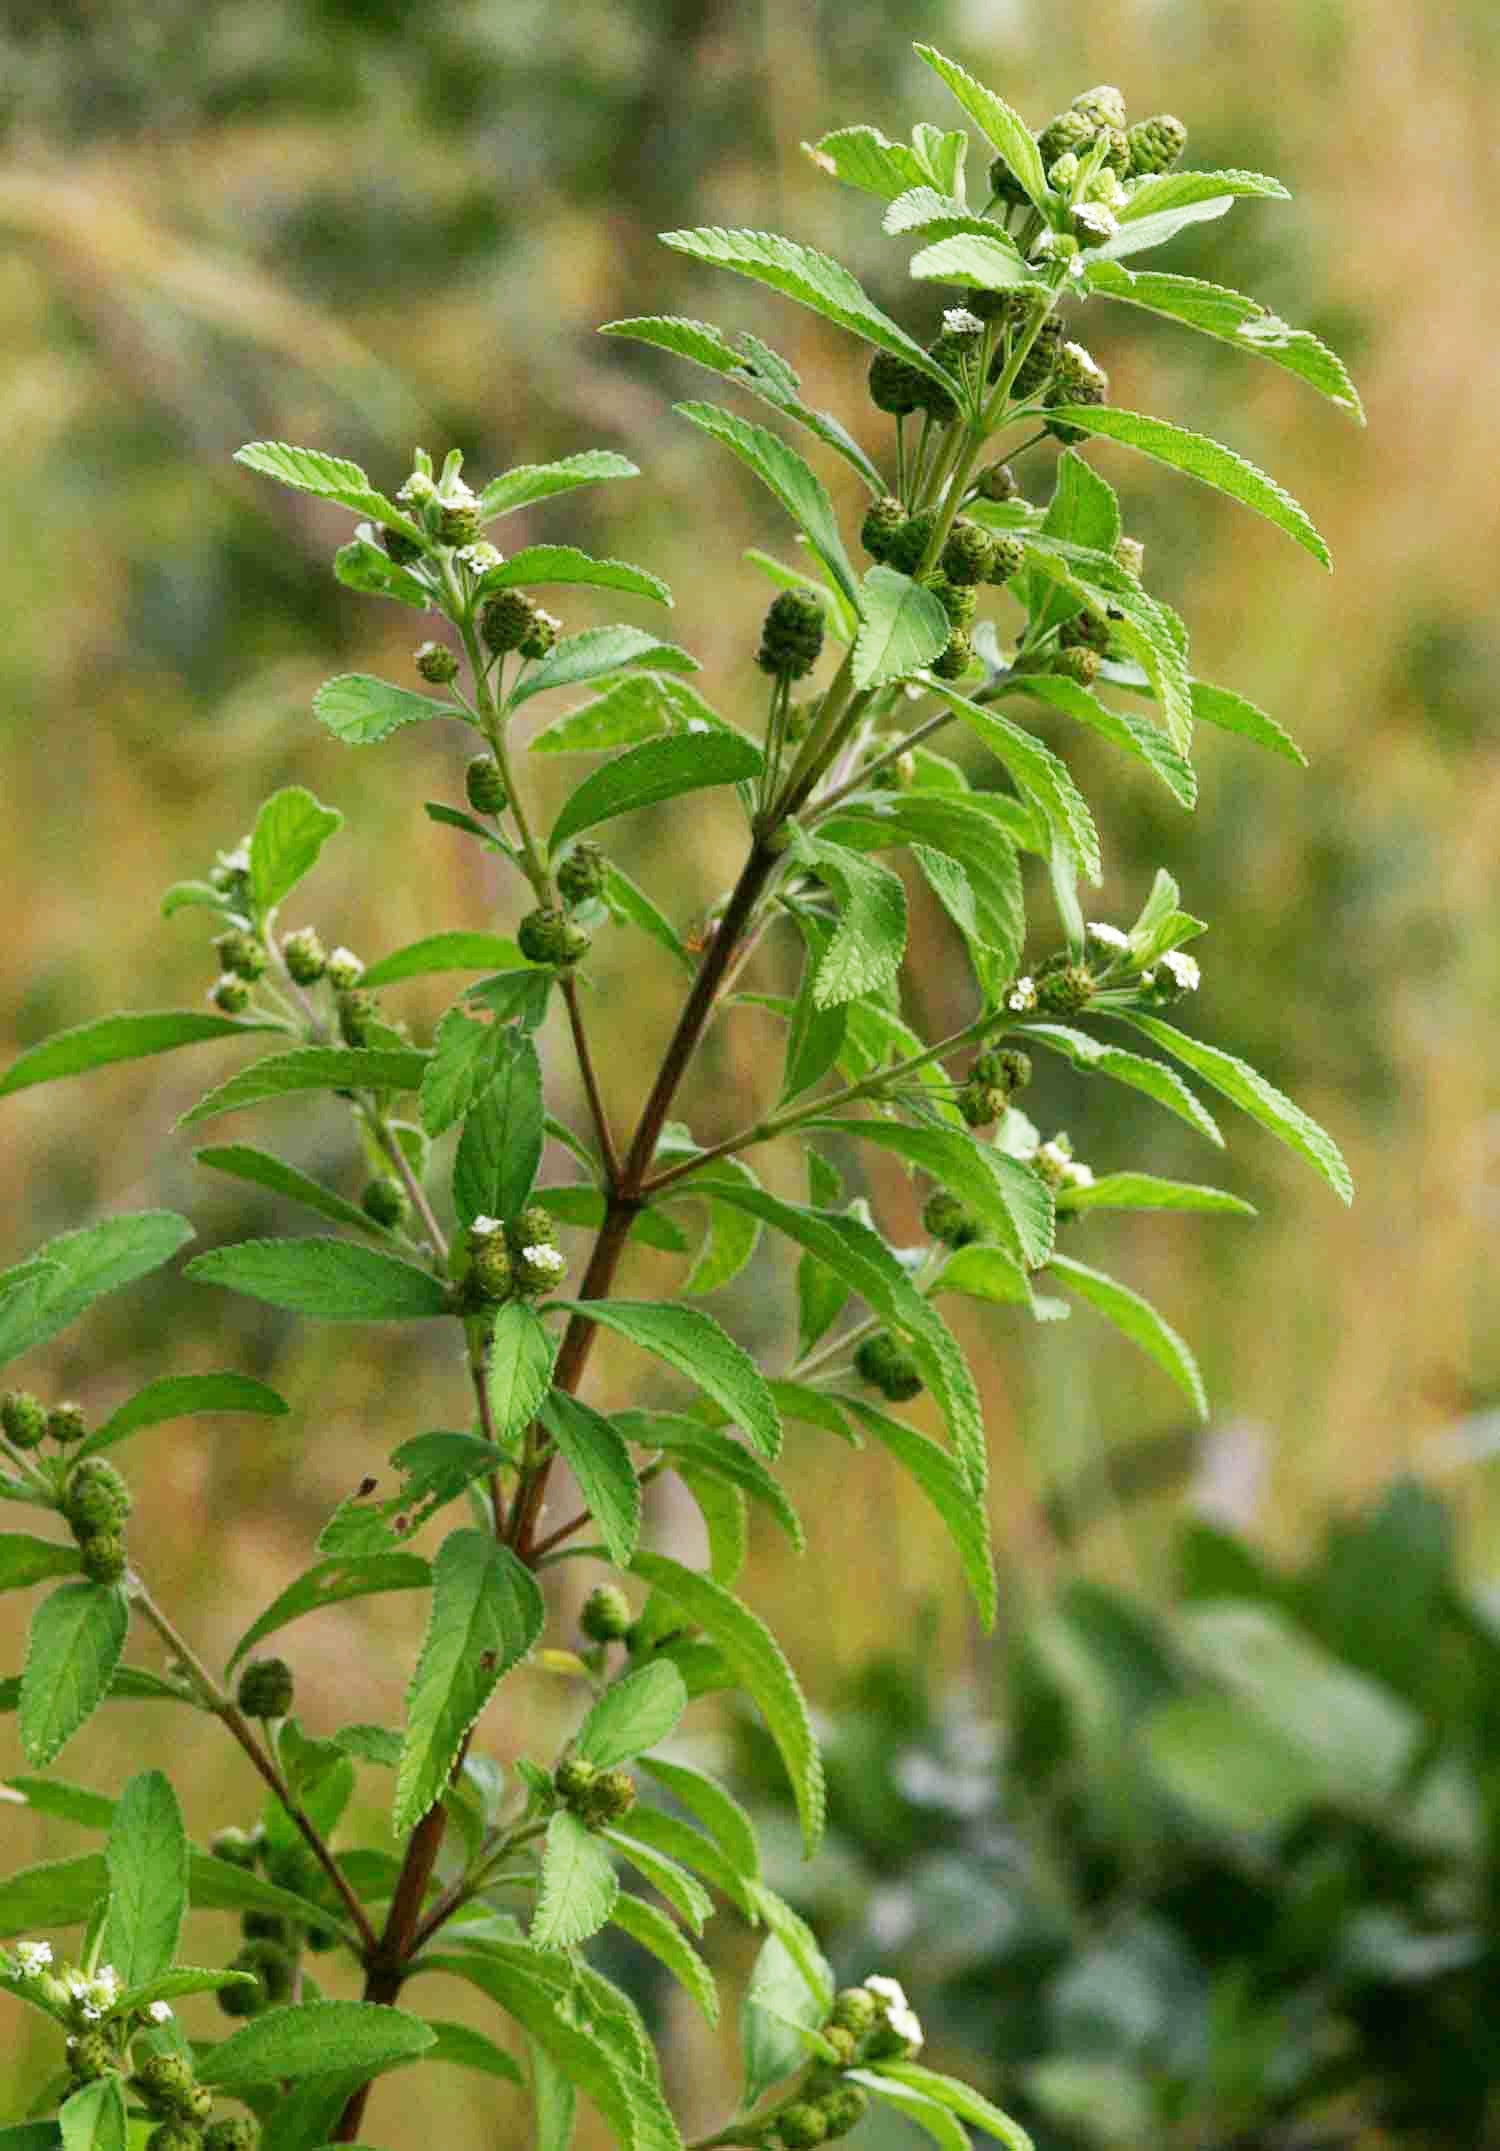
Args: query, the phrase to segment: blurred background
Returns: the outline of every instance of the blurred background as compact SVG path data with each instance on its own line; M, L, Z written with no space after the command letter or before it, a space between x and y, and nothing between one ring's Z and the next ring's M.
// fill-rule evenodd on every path
M777 228L842 256L917 334L933 325L871 198L835 188L797 146L838 124L958 120L909 39L939 41L1038 124L1095 81L1188 122L1188 163L1277 172L1294 195L1183 233L1161 264L1247 289L1345 354L1366 398L1366 432L1282 373L1125 310L1084 325L1119 401L1219 435L1298 494L1333 545L1332 582L1271 528L1120 451L1096 450L1147 550L1150 583L1188 618L1197 672L1251 696L1296 734L1308 772L1205 735L1196 816L1097 742L1055 733L1100 813L1109 877L1097 915L1130 918L1161 861L1212 926L1193 1027L1259 1065L1337 1134L1360 1186L1353 1212L1242 1119L1221 1162L1174 1121L1050 1072L1027 1104L1100 1172L1124 1164L1233 1186L1261 1218L1091 1220L1086 1257L1145 1291L1200 1352L1216 1415L1200 1435L1160 1374L1087 1314L1038 1330L1002 1309L959 1317L987 1398L1005 1611L996 1643L976 1638L939 1530L885 1461L795 1439L789 1469L812 1539L804 1564L757 1534L746 1579L825 1713L836 1756L836 1832L822 1869L781 1881L824 1918L842 1971L897 1970L933 2021L933 2051L1021 2109L1047 2146L1472 2144L1500 2139L1480 2002L1497 1969L1496 1618L1500 1187L1497 624L1496 96L1500 19L1482 0L1117 1L1110 9L1029 0L667 1L151 0L133 7L14 0L0 12L0 513L12 535L0 584L0 757L5 785L0 1055L113 1008L200 1005L216 968L198 912L160 920L159 893L237 840L270 789L303 782L349 821L288 913L370 958L443 926L514 922L521 906L420 802L460 796L466 739L411 732L369 756L329 740L308 713L319 680L346 668L408 678L413 618L341 590L327 565L348 517L234 468L243 440L282 437L354 457L389 492L416 444L464 447L471 477L595 445L627 452L646 475L529 511L504 540L567 539L663 573L704 691L730 716L758 711L753 639L767 595L743 548L792 549L773 504L669 410L702 376L593 331L614 316L672 310L760 330L873 446L860 351L813 316L659 248L658 229L709 222ZM178 1422L135 1450L136 1556L208 1656L301 1567L325 1515L402 1437L460 1411L460 1372L422 1336L321 1332L166 1277L96 1312L24 1375L101 1413L154 1373L229 1365L274 1381L294 1407L286 1422ZM165 1204L192 1214L204 1244L306 1224L198 1167L174 1118L239 1057L215 1046L23 1094L4 1105L4 1260L103 1212ZM401 1600L327 1612L287 1637L311 1727L395 1712L414 1644ZM63 1759L68 1777L108 1785L172 1741L194 1835L255 1815L248 1777L211 1726L145 1709L102 1713ZM680 987L648 943L610 934L592 967L608 1102L622 1120L641 1096ZM731 823L700 811L621 825L621 860L684 925L725 883ZM381 2088L368 2126L392 2146L512 2117L506 2087L447 2069ZM685 1108L704 1141L738 1126L764 1083L771 1038L751 1013L720 1030ZM668 2074L690 2127L722 2115L734 2044L643 1986L669 2037ZM918 913L912 1017L926 1027L963 1021L968 987L939 920ZM717 1311L773 1357L791 1338L790 1278L767 1257ZM57 2059L33 2018L0 1999L0 2113L19 2116ZM490 1736L497 1754L544 1753L576 1704L538 1673ZM356 1194L361 1176L333 1101L286 1127L299 1162ZM753 1736L702 1707L696 1739L732 1748L779 1844L778 1793ZM76 1831L5 1806L4 1867L81 1849ZM913 1235L919 1199L894 1171L866 1189L890 1231ZM392 990L387 1006L422 1021L448 998L434 979ZM640 1361L600 1353L602 1402L639 1390ZM567 596L566 625L659 614ZM24 1607L5 1602L3 1671L19 1665ZM196 1962L229 1954L223 1918L193 1935ZM742 1971L752 1944L724 1921L718 1961ZM678 1267L644 1255L634 1283L668 1291ZM1050 486L1050 447L1021 465L1033 498Z

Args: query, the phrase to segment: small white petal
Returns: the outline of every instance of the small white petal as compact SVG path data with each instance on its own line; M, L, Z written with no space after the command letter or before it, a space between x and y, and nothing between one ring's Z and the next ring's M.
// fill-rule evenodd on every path
M1129 936L1122 930L1112 924L1089 922L1086 930L1089 937L1106 946L1125 950L1129 945Z
M903 1989L898 1981L885 1975L870 1975L863 1983L866 1990L887 2001L888 2009L905 2009L909 2006Z
M1086 1164L1076 1161L1070 1161L1065 1168L1065 1176L1068 1184L1078 1187L1087 1187L1094 1184L1095 1176L1091 1168Z
M328 959L329 968L335 967L361 974L365 968L361 959L345 946L339 945L332 953Z
M1029 975L1019 978L1007 996L1007 1007L1016 1012L1024 1012L1036 1007L1037 995L1033 979Z
M152 2020L157 2023L165 2023L172 2018L173 2012L169 2004L163 2000L156 2000L149 2004L147 2013Z
M944 331L950 334L976 335L983 332L983 321L966 307L956 307L944 310L942 321Z
M16 1960L22 1976L35 1977L53 1961L53 1952L50 1944L44 1941L23 1941L17 1944L15 1952Z
M501 1221L489 1215L479 1215L472 1220L471 1231L482 1237L488 1237L502 1230Z
M535 1269L542 1269L557 1275L566 1267L565 1258L559 1250L543 1244L533 1244L522 1249L522 1260Z
M1168 969L1179 988L1185 991L1197 990L1201 981L1201 971L1196 959L1179 950L1173 950L1165 953L1161 959L1162 964Z

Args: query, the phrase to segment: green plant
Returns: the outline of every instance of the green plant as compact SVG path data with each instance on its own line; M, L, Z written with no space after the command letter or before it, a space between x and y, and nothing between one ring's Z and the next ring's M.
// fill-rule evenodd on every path
M855 127L825 138L816 160L887 202L887 229L920 239L914 275L960 288L926 346L890 321L835 262L764 233L672 232L668 244L802 301L873 346L871 400L896 423L876 462L761 341L659 316L607 329L694 360L810 431L870 488L858 576L821 481L786 439L708 403L679 408L765 481L803 533L803 563L761 562L777 586L753 660L767 679L764 736L755 740L698 694L686 652L633 625L566 633L532 591L581 584L670 603L654 575L556 542L504 555L483 534L504 514L635 468L607 451L510 471L477 491L423 454L392 499L341 458L261 441L240 462L365 518L333 563L340 582L438 619L413 659L428 694L358 673L329 680L314 700L320 722L352 746L445 718L480 735L463 808L426 809L514 869L526 908L514 932L442 931L370 964L279 916L341 818L299 786L266 801L249 836L164 902L216 917L214 1013L110 1016L32 1048L0 1091L241 1032L283 1041L195 1105L190 1123L291 1096L345 1099L368 1181L357 1203L249 1144L207 1148L201 1162L307 1207L343 1235L252 1241L196 1256L187 1274L319 1320L449 1320L464 1340L468 1428L402 1442L390 1495L374 1483L330 1518L313 1564L246 1628L222 1676L201 1661L130 1560L127 1486L104 1456L142 1426L191 1410L283 1411L273 1391L231 1373L154 1382L101 1421L12 1392L3 1409L5 1496L60 1515L74 1543L13 1533L0 1543L6 1585L68 1578L37 1609L24 1673L5 1690L36 1773L106 1696L163 1700L217 1715L268 1788L262 1822L194 1850L164 1774L133 1777L116 1800L29 1775L27 1797L107 1833L106 1850L13 1879L0 1896L7 1928L83 1924L76 1964L57 1974L35 1941L6 1958L5 1984L67 2032L66 2071L48 2091L70 2148L121 2142L129 2110L154 2116L156 2151L243 2141L245 2124L207 2120L217 2094L239 2099L280 2151L357 2137L373 2079L426 2053L520 2079L508 2049L414 2013L409 1989L440 1971L477 1986L519 2035L539 2146L565 2143L580 2089L627 2146L679 2142L637 2006L584 1952L609 1923L654 1953L713 2016L715 1983L676 1920L620 1884L623 1866L696 1931L710 1907L703 1878L767 1934L745 2002L743 2106L706 2144L806 2145L844 2134L878 2098L954 2146L966 2121L1013 2145L1023 2133L975 2092L914 2062L920 2031L893 1981L838 1991L813 1936L765 1880L747 1819L719 1785L658 1751L695 1695L738 1686L760 1710L789 1776L809 1854L823 1829L823 1774L799 1685L766 1626L734 1593L749 1501L801 1536L771 1463L785 1417L891 1449L942 1514L984 1620L995 1611L979 1398L938 1300L950 1292L1053 1319L1055 1282L1116 1323L1203 1406L1190 1350L1142 1298L1055 1247L1058 1225L1101 1207L1244 1210L1235 1196L1126 1171L1097 1178L1015 1105L1041 1052L1143 1091L1217 1142L1217 1126L1173 1067L1077 1027L1100 1018L1144 1037L1301 1152L1346 1199L1349 1177L1330 1138L1253 1070L1160 1019L1199 979L1184 945L1202 931L1162 872L1132 924L1086 923L1077 885L1101 873L1096 826L1063 761L1001 707L1029 696L1094 728L1192 802L1191 725L1215 722L1296 759L1273 720L1189 675L1183 626L1146 588L1112 489L1074 449L1092 436L1122 442L1232 494L1327 560L1304 511L1229 449L1109 403L1102 369L1064 330L1058 302L1100 295L1168 314L1283 365L1357 412L1343 368L1315 340L1218 287L1123 269L1121 258L1278 184L1248 173L1171 173L1182 131L1164 117L1128 131L1116 91L1088 91L1036 140L1001 101L929 48L918 48L993 145L985 208L964 206L965 134L920 125L907 146ZM319 1605L401 1589L430 1595L403 1727L303 1728L286 1662L249 1654ZM511 1783L473 1749L481 1713L544 1632L546 1570L586 1554L643 1586L643 1602L596 1593L573 1662L586 1708L562 1756L521 1762ZM617 923L692 974L678 1022L628 1140L610 1125L590 1052L582 987L594 938ZM613 818L718 786L735 791L749 832L744 863L695 947L595 841ZM702 1204L709 1229L682 1292L728 1286L769 1229L798 1250L799 1356L772 1378L701 1308L613 1294L630 1241L687 1251L675 1210ZM177 1216L147 1213L67 1233L0 1278L0 1360L41 1346L99 1296L168 1262L190 1233ZM749 1000L786 1024L781 1085L754 1126L706 1146L672 1116L711 1019ZM975 982L973 1020L929 1044L902 1017L907 888L879 853L905 853L951 921ZM824 1152L890 1151L934 1184L929 1248L892 1248ZM698 1393L685 1410L602 1413L578 1394L601 1329L655 1356ZM619 752L580 781L543 835L517 749L523 711L543 693L582 688L591 696L530 738L532 751ZM642 1544L642 1485L674 1471L704 1508L712 1555L702 1575ZM359 1767L392 1770L398 1858L336 1841ZM555 1007L570 1033L592 1124L586 1137L547 1112L538 1037ZM415 975L481 972L422 1044L385 1011L384 991ZM238 1911L245 1944L227 1970L172 1968L187 1905ZM770 1193L747 1157L789 1133L806 1139L807 1201ZM188 2045L170 2006L204 1988L244 2023L219 2044ZM1065 443L1047 508L1030 504L1010 465L1048 438ZM1009 782L975 784L930 742L961 726ZM330 1949L359 1968L362 2000L324 1999L308 1958ZM878 1408L864 1390L901 1402L929 1390L946 1443ZM1026 865L1036 865L1058 915L1027 956ZM167 1644L164 1676L121 1664L132 1618ZM559 1459L583 1490L580 1512L553 1523L544 1504ZM548 1138L579 1175L539 1181ZM1010 658L979 599L1004 594ZM412 1540L458 1507L430 1559ZM590 1236L578 1274L557 1227Z

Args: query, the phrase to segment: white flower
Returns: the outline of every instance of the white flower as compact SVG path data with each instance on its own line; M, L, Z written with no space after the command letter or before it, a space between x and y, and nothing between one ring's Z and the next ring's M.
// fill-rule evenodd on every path
M1112 924L1095 922L1089 922L1086 930L1089 937L1105 946L1122 950L1129 949L1129 935Z
M1074 212L1075 226L1091 245L1100 245L1115 235L1119 227L1118 220L1113 211L1102 203L1089 201L1079 205Z
M474 505L478 497L470 486L458 476L449 479L440 491L439 496L444 505L452 506Z
M1093 1185L1095 1176L1091 1168L1082 1162L1070 1161L1065 1170L1065 1178L1068 1185L1083 1188Z
M169 2004L163 2000L156 2000L148 2005L147 2014L154 2022L161 2024L171 2020L173 2012Z
M96 1994L107 2003L111 2003L118 1998L121 1988L120 1976L112 1965L102 1965L96 1972L93 1983Z
M236 873L249 873L251 864L249 839L243 839L231 851L218 853L218 862L226 871Z
M15 1956L21 1977L36 1977L53 1962L53 1952L50 1944L44 1941L22 1941L16 1945Z
M501 565L505 557L499 549L487 541L480 540L457 549L455 556L457 562L477 576Z
M1074 379L1082 383L1090 383L1099 388L1107 388L1107 375L1087 349L1077 342L1068 341L1063 344L1059 363L1065 374L1071 370Z
M533 1269L539 1269L554 1275L560 1274L566 1267L565 1257L558 1249L539 1243L525 1247L522 1251L522 1260Z
M889 2006L904 2009L909 2006L903 1988L895 1979L884 1975L871 1975L863 1982L866 1990L887 2001Z
M363 961L344 945L337 946L327 960L327 968L333 972L341 973L353 980L357 980L363 973L365 967Z
M706 720L697 717L688 719L685 730L690 734L703 734L712 729Z
M1058 1175L1065 1178L1069 1176L1072 1168L1071 1152L1054 1139L1040 1145L1036 1154L1036 1160L1044 1163Z
M479 1215L472 1220L471 1231L475 1234L482 1237L488 1237L503 1230L501 1221L489 1215Z
M1200 967L1194 958L1178 950L1165 952L1160 961L1170 972L1177 986L1184 992L1196 990L1200 986L1201 976Z
M909 2056L919 2052L923 2043L923 2031L919 2020L911 2008L899 1983L882 1975L871 1975L864 1983L866 1990L876 1995L885 2005L884 2013L886 2025L905 2043Z
M982 333L983 321L965 306L945 309L942 318L943 331L951 335L974 335Z
M1014 1012L1025 1012L1035 1008L1037 1001L1037 994L1034 982L1030 975L1019 977L1005 998L1007 1007Z

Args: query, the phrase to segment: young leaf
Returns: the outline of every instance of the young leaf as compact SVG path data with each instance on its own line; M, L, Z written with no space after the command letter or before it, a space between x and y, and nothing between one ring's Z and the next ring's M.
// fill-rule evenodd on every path
M666 584L648 572L619 560L594 558L575 547L564 545L534 545L521 550L484 574L479 593L482 597L510 586L584 585L625 590L671 608L673 600Z
M734 732L675 734L648 739L587 776L566 802L548 839L553 850L583 830L624 814L689 792L743 781L758 774L763 760L758 749Z
M1188 1211L1254 1216L1254 1207L1240 1197L1217 1189L1165 1179L1139 1172L1123 1172L1101 1177L1086 1185L1066 1187L1058 1197L1059 1210L1134 1209Z
M877 128L864 124L847 126L824 135L817 143L801 145L815 166L846 184L888 200L924 182L927 176L922 160L909 145L889 141Z
M559 641L549 655L524 674L510 694L511 707L519 707L537 695L555 688L579 684L639 665L667 672L689 673L698 670L698 661L682 650L632 626L618 625L588 629Z
M552 1390L542 1405L542 1422L576 1479L612 1563L627 1568L639 1539L641 1519L641 1491L625 1440L608 1417L561 1390Z
M605 1843L566 1808L557 1810L548 1824L541 1866L538 1900L528 1937L534 1948L568 1950L597 1932L611 1918L619 1893L618 1880Z
M220 1411L249 1412L270 1416L285 1416L290 1408L278 1394L255 1379L234 1372L161 1377L149 1383L115 1411L77 1450L78 1457L96 1454L144 1428L181 1416Z
M342 813L322 805L309 790L298 785L279 790L260 807L250 841L250 868L252 894L258 917L270 913L314 866L325 841L342 825Z
M1048 824L1065 840L1081 871L1096 886L1103 876L1098 835L1087 806L1064 764L1036 738L998 713L984 708L929 673L925 684L958 715L1003 764L1022 795L1044 815Z
M823 1833L824 1803L822 1766L800 1688L775 1639L754 1614L720 1585L657 1553L637 1552L632 1569L676 1605L686 1618L702 1628L761 1712L787 1768L797 1804L807 1856L811 1858Z
M617 1853L641 1875L696 1933L700 1934L713 1912L713 1901L694 1875L664 1852L627 1837L616 1828L602 1832ZM632 1812L638 1817L642 1811L637 1809Z
M919 185L905 191L890 202L882 220L882 228L889 236L900 236L920 231L943 237L965 233L1005 244L1006 236L991 218L970 213L961 201L928 185ZM1017 251L1011 241L1012 254Z
M117 1062L153 1056L181 1046L280 1028L279 1022L262 1018L236 1018L196 1012L167 1012L111 1015L55 1034L21 1054L0 1079L0 1096Z
M854 647L853 676L856 687L862 690L903 680L931 662L943 650L951 631L947 616L933 592L892 568L877 564L868 571L861 589L859 627Z
M615 1900L610 1921L663 1963L690 1995L712 2026L719 2020L719 1997L714 1978L707 1964L667 1917L641 1898L622 1894Z
M313 701L313 712L331 733L346 744L359 746L378 742L409 725L441 717L470 722L461 706L423 695L368 675L350 674L331 678L318 689Z
M425 612L433 604L433 592L426 582L396 563L370 538L361 533L336 551L333 563L334 577L345 586L363 594L377 595Z
M458 2022L428 2018L427 2025L434 2035L433 2045L421 2057L426 2064L445 2062L460 2065L499 2079L518 2084L524 2081L519 2064L485 2034Z
M1202 1419L1208 1416L1207 1398L1196 1362L1187 1344L1143 1298L1107 1276L1069 1258L1054 1255L1049 1266L1060 1282L1076 1293L1158 1362L1190 1399Z
M919 56L942 80L999 152L1035 207L1046 213L1050 198L1039 150L1026 124L1003 100L933 48L918 42L914 48Z
M551 1377L553 1358L552 1338L531 1308L520 1300L503 1303L496 1313L486 1359L486 1385L497 1439L503 1447L513 1449L545 1399Z
M19 1697L19 1732L26 1759L38 1769L50 1763L103 1699L124 1646L129 1617L125 1594L117 1587L82 1581L61 1585L40 1604L33 1615Z
M1282 727L1253 704L1228 690L1193 679L1189 684L1193 717L1219 728L1248 738L1258 745L1303 767L1307 767L1307 759Z
M1164 244L1187 226L1223 217L1233 205L1233 196L1221 192L1169 210L1158 210L1130 219L1122 219L1112 237L1098 247L1089 249L1080 256L1085 272L1099 262L1106 263Z
M500 1021L479 1021L456 1006L445 1013L435 1034L433 1051L423 1074L420 1095L420 1111L423 1128L430 1137L438 1137L467 1113L513 1056L518 1043L514 1033Z
M413 540L420 539L422 532L401 510L372 487L364 471L351 461L279 442L256 441L237 450L233 459L247 468L294 488L335 502L386 527L394 528Z
M922 1433L864 1401L845 1394L840 1401L862 1426L893 1454L927 1496L950 1534L985 1630L993 1629L997 1607L997 1587L987 1516L952 1456Z
M907 908L904 888L896 874L827 839L808 836L793 826L794 852L836 889L842 899L838 926L819 964L813 983L813 1000L820 1009L842 1004L889 987L899 971L907 939Z
M1184 207L1240 197L1290 199L1287 188L1276 178L1241 170L1210 171L1185 170L1146 176L1134 181L1118 214L1123 224Z
M1148 415L1110 408L1064 405L1048 414L1056 421L1081 427L1084 431L1121 442L1225 494L1261 514L1293 538L1326 567L1332 567L1328 548L1299 504L1256 466L1216 441Z
M687 1706L688 1697L679 1672L668 1662L650 1663L608 1686L590 1710L573 1742L576 1754L600 1768L612 1768L642 1754L670 1737Z
M768 1386L755 1363L706 1312L669 1303L592 1300L584 1302L558 1301L553 1304L614 1331L673 1366L720 1405L762 1455L775 1458L780 1448L780 1419ZM715 1181L716 1196L726 1189L740 1183Z
M797 451L775 434L710 404L687 402L674 406L677 413L725 445L760 478L796 523L852 607L858 607L857 584L827 491Z
M932 1289L936 1292L956 1292L975 1299L995 1304L1034 1304L1030 1283L1026 1269L1000 1247L975 1243L957 1250L948 1257Z
M265 1057L209 1093L180 1119L183 1126L252 1104L310 1090L365 1090L414 1091L420 1086L428 1058L425 1053L402 1049L355 1049L311 1046Z
M1064 711L1152 769L1182 806L1192 808L1197 798L1197 777L1190 761L1155 724L1108 708L1079 683L1061 676L1028 675L1015 682L1015 689Z
M489 972L519 966L525 962L516 943L510 938L473 930L455 930L428 936L391 953L366 968L360 984L373 990L408 978L450 971Z
M230 1145L198 1149L194 1154L196 1161L231 1177L267 1189L320 1214L332 1222L382 1241L390 1239L386 1228L376 1223L357 1205L327 1189L294 1166L252 1145Z
M991 291L1024 286L1032 281L1032 272L1004 237L992 228L988 232L966 231L942 236L918 252L910 262L910 274L920 280L934 280L962 287Z
M186 1220L168 1211L124 1215L57 1237L41 1246L22 1280L13 1271L0 1279L0 1365L43 1344L69 1325L98 1298L129 1285L163 1265L194 1233ZM11 1279L22 1289L5 1290Z
M230 1670L256 1645L291 1622L322 1607L360 1597L401 1590L426 1588L431 1582L431 1568L425 1559L410 1552L381 1552L366 1556L333 1558L316 1563L285 1588L240 1637L227 1663Z
M61 2151L126 2151L130 2133L121 2078L113 2072L73 2091L65 2100L57 2119Z
M738 1873L757 1880L761 1871L760 1854L753 1823L748 1813L717 1781L690 1767L655 1757L643 1758L639 1766L660 1783L666 1791L711 1832Z
M454 1161L453 1194L456 1211L466 1227L478 1216L513 1217L527 1201L542 1156L545 1122L540 1066L533 1038L516 1026L490 1026L498 1034L489 1058L492 1075L467 1107Z
M1046 1185L1025 1165L962 1131L875 1118L821 1120L813 1125L850 1138L886 1148L921 1169L961 1199L997 1241L1032 1268L1046 1261L1052 1249L1054 1225L1052 1200Z
M1207 1045L1150 1015L1122 1017L1306 1159L1347 1205L1353 1200L1353 1181L1346 1163L1332 1137L1265 1078L1238 1058Z
M1068 1027L1048 1024L1027 1025L1028 1042L1038 1043L1060 1054L1082 1072L1099 1072L1149 1096L1182 1119L1221 1149L1224 1139L1212 1117L1174 1070L1160 1063L1109 1045Z
M102 1953L128 1989L149 1982L171 1967L188 1903L188 1844L180 1809L169 1780L158 1770L137 1773L125 1783L115 1812L106 1851L110 1899Z
M244 2025L221 2043L207 2047L196 2058L197 2079L214 2090L233 2094L282 2081L338 2072L358 2073L361 2080L423 2054L433 2045L433 2034L425 2023L393 2006L341 2000L321 2000L281 2006Z
M80 1572L81 1556L77 1546L39 1538L28 1534L8 1531L0 1535L0 1591L28 1588L38 1583Z
M624 457L609 451L594 450L581 452L546 465L519 466L490 482L480 495L479 508L482 519L487 521L562 492L601 481L639 476L639 468Z
M768 2089L802 2067L809 2053L803 2033L817 2030L826 2018L828 2002L821 1983L817 1988L808 1982L796 1957L779 1934L772 1932L762 1944L743 1997L740 2016L740 2037L746 2070L741 2105L748 2111Z
M316 1319L340 1321L378 1321L429 1318L450 1313L447 1287L429 1272L380 1251L316 1235L305 1239L253 1240L213 1250L189 1263L184 1273L196 1282L221 1286Z
M944 2107L915 2090L873 2069L855 2068L847 2072L848 2078L929 2135L942 2151L971 2151L970 2139L965 2131Z
M395 1799L394 1827L399 1835L409 1831L441 1795L456 1753L504 1674L529 1652L541 1630L545 1612L538 1584L510 1550L478 1531L458 1531L445 1540L434 1562L432 1607L428 1630L408 1694L407 1725Z

